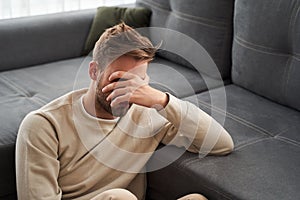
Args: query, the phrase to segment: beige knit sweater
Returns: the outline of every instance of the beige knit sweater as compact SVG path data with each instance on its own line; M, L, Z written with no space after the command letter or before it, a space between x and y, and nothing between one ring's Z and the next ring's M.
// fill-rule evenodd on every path
M192 104L178 99L169 94L169 102L165 109L159 112L154 109L133 105L124 117L113 120L106 120L93 117L86 112L82 103L82 96L88 91L84 89L69 93L51 102L40 109L27 115L20 127L16 147L16 168L18 199L29 199L48 200L63 199L89 199L106 190L114 188L125 188L131 191L140 199L144 198L146 184L144 174L146 162L155 150L160 142L186 148L192 152L209 152L213 154L225 154L230 152L233 147L232 139L228 133L217 123L212 118ZM206 140L210 138L205 144L213 144L212 149L204 145L201 149L206 134Z

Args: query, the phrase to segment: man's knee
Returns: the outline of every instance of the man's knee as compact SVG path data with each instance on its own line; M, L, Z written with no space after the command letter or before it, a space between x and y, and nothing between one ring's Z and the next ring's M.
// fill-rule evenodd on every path
M105 191L101 193L93 198L91 199L94 200L137 200L136 196L129 191L124 189L112 189Z
M187 195L178 199L179 200L207 200L207 198L202 195L198 194L191 194Z

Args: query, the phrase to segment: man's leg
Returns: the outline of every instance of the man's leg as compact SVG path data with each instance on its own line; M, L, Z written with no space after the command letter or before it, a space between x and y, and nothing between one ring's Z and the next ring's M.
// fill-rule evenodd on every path
M111 189L106 191L105 191L99 194L90 200L137 200L136 196L129 191L124 189Z
M208 199L203 196L204 195L196 194L190 194L188 195L187 195L178 199L179 200L206 200Z

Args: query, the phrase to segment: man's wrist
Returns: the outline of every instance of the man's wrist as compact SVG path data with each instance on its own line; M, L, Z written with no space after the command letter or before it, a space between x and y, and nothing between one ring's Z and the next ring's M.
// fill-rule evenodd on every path
M164 109L166 107L169 101L169 95L166 93L162 93L164 94L162 100L161 99L161 104L163 107Z
M154 104L153 107L154 108L158 111L159 111L165 108L167 105L169 101L169 95L166 93L160 91L160 95L159 96L161 97L157 98L157 103Z

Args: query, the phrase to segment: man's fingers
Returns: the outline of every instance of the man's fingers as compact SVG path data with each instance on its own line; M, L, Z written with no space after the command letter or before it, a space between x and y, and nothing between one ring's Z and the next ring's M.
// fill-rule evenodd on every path
M112 106L110 107L113 107L123 102L129 102L129 101L131 97L131 93L126 93L126 94L119 96L118 96L112 100L110 105Z
M123 71L119 71L112 73L109 78L109 81L111 81L111 83L102 88L102 92L106 93L107 92L111 92L108 96L106 100L111 101L111 105L112 107L120 103L125 102L129 102L132 96L136 95L135 92L145 85L148 85L149 81L149 77L146 73L143 78L135 74Z
M119 78L123 73L124 72L119 71L112 74L109 79L112 79L112 81L117 80L119 81L113 82L107 85L103 88L102 87L102 92L107 92L111 91L115 89L131 86L137 88L144 85L148 84L150 79L148 75L145 76L144 79L136 75L128 73L129 74L125 76L127 77L121 76L123 77ZM125 73L127 74L127 72Z
M102 87L102 92L108 92L118 88L122 88L128 86L128 82L124 81L116 81L118 82L114 82L107 85L103 88Z
M118 71L114 72L110 75L109 80L110 81L112 81L118 79L132 80L130 79L140 80L137 82L143 82L143 83L147 82L148 83L150 78L149 77L146 73L144 76L146 77L142 77L136 74L124 71Z
M110 94L109 95L106 100L109 101L118 97L119 96L126 95L124 94L131 93L132 91L130 87L125 87L127 88L120 88L113 90L114 91Z
M137 77L138 77L138 76L129 72L123 71L115 71L117 72L113 72L109 77L109 81L112 81L116 79L133 79Z

